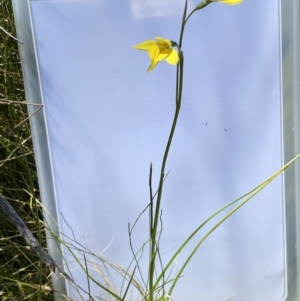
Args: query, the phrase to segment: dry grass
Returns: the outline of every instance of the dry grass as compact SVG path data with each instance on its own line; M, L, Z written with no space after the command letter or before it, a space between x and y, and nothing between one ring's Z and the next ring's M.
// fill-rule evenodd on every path
M45 247L45 239L44 232L39 229L40 209L34 199L39 197L38 185L29 124L28 120L17 126L21 122L28 117L17 42L2 31L0 31L0 191L10 202L36 237L40 238ZM53 300L53 293L51 289L51 278L47 277L50 271L42 266L38 257L31 252L18 232L1 211L0 214L0 300ZM15 36L14 22L11 1L0 1L0 26Z

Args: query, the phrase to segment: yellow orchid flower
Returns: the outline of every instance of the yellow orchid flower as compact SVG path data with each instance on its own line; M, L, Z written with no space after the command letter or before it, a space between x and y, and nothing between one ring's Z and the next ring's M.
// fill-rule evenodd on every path
M229 5L236 5L241 3L242 2L244 1L242 0L219 0L215 2L218 2L223 3Z
M147 40L140 44L134 45L133 48L140 50L147 51L150 59L151 63L147 71L148 72L154 69L158 63L159 62L163 60L166 60L166 62L172 65L176 65L177 64L179 60L179 56L177 51L172 48L172 47L178 45L174 42L160 37L156 37L155 40Z

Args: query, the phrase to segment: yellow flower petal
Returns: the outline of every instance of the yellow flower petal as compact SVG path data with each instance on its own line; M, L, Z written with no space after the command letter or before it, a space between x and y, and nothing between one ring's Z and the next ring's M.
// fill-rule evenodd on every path
M155 39L156 39L159 46L165 48L171 48L172 46L172 45L171 41L160 37L156 37Z
M172 50L172 51L168 57L167 56L166 60L169 64L174 65L178 64L179 60L179 56L177 52L174 50Z
M141 43L133 46L133 48L140 50L147 51L150 59L151 63L147 71L149 71L153 70L160 61L165 60L170 64L175 65L177 64L179 60L179 56L177 52L172 48L172 44L174 44L175 43L171 41L160 37L156 37L154 41L152 40L148 40Z
M152 47L151 50L150 48L148 53L151 63L148 69L147 68L147 72L148 72L154 69L158 63L159 62L158 58L159 54L159 49L156 45L156 47Z
M132 47L139 50L143 50L148 51L151 47L156 46L157 48L157 42L153 40L148 40L144 42L133 46Z
M236 5L241 3L242 2L244 1L242 0L219 0L218 2L229 5Z
M152 47L148 52L150 60L151 60L151 64L148 69L147 71L150 71L154 69L158 63L159 62L165 59L169 56L170 52L168 51L161 52L159 48L157 47Z

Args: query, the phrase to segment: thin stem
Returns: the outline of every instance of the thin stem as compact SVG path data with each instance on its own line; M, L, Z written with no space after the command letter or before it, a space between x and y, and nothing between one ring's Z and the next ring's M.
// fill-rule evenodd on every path
M185 22L187 10L187 0L186 0L183 14L182 23L180 35L179 42L179 50L181 50L182 42L183 35L186 21Z
M134 277L134 274L137 266L136 265L133 271L127 286L125 290L124 294L122 298L122 301L124 301L129 289Z
M149 209L149 235L150 239L149 248L149 262L151 262L152 252L152 246L151 239L153 235L153 201L152 184L152 162L150 166L149 181L150 198Z
M176 127L181 105L182 94L183 82L183 71L184 59L183 52L180 50L179 55L180 59L177 68L177 74L178 74L176 82L176 89L177 93L176 102L176 108L172 125L170 133L166 147L163 159L161 170L159 185L157 200L155 211L152 235L151 238L151 249L149 269L149 301L153 301L154 289L153 285L153 281L155 266L155 261L157 253L157 248L156 239L158 222L160 214L161 199L162 195L165 168L169 152L173 138Z
M88 292L89 296L91 296L90 289L90 285L89 276L87 264L86 258L85 254L83 254L84 258L86 272L87 280L88 288Z
M11 37L12 38L22 44L25 44L23 42L15 37L7 31L2 27L0 25L0 30L1 30Z
M206 0L202 2L197 6L196 6L194 10L192 10L184 22L186 23L184 24L186 24L188 20L194 12L201 9L205 7L209 4L213 2L210 0Z
M132 232L135 225L131 228L130 227L130 223L128 224L129 242L131 251L133 255L133 260L134 260L136 264L135 268L137 268L142 282L146 288L146 284L145 282L141 271L140 268L139 262L143 254L143 248L140 256L138 259L137 256L138 252L136 253L133 248L132 239ZM139 215L138 220L141 215L142 215L145 210ZM130 264L127 270L129 270L131 263Z
M156 236L158 221L159 214L160 210L163 182L162 180L164 176L164 172L166 164L169 151L175 130L179 114L180 107L176 105L176 109L170 134L167 144L162 164L160 179L159 186L157 201L156 207L152 234L151 241L151 247L149 275L149 283L150 295L148 300L153 301L153 279L155 266L156 250Z
M152 162L150 166L149 181L149 189L150 195L149 218L149 224L150 238L152 235L153 219L153 200L152 183Z
M160 221L161 226L160 231L158 236L157 245L157 251L158 257L160 264L162 272L162 282L163 296L165 292L164 286L165 284L165 279L163 271L164 271L164 269L159 247L160 241L161 236L163 227L162 212L161 210Z

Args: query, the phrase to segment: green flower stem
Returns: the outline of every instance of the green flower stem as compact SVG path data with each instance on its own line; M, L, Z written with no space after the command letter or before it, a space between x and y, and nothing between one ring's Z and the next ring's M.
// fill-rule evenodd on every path
M183 83L183 76L184 56L181 50L182 40L185 24L186 13L187 9L187 0L186 0L185 5L182 22L180 35L179 50L179 62L177 66L176 87L176 107L172 125L164 155L161 169L157 199L155 210L154 219L151 231L150 248L149 276L149 301L154 301L154 295L155 287L153 286L154 282L155 267L155 263L157 255L157 230L160 213L162 193L165 173L165 168L169 152L173 138L176 127L179 114L181 106Z
M187 6L187 0L186 0L183 14L181 29L179 41L179 51L181 50L182 42L183 35L186 21L184 20L186 20Z
M183 37L185 26L188 20L194 12L201 9L205 7L213 1L211 0L205 0L195 7L195 8L186 18L187 8L187 0L186 0L183 15L180 35L178 48L179 52L179 62L177 67L176 86L176 108L171 129L166 147L164 154L160 175L159 185L154 217L153 214L153 208L152 191L150 191L150 205L149 209L150 225L150 247L149 270L148 282L149 286L149 301L154 301L154 293L158 285L159 281L154 282L155 267L155 263L157 256L158 249L157 234L158 224L161 208L161 202L163 186L164 182L165 170L166 163L176 127L179 114L181 106L183 83L183 76L184 56L182 50L181 51ZM159 276L163 279L166 268L162 272ZM150 180L152 176L152 168L150 174ZM177 279L172 287L171 291L175 285L177 281ZM151 190L151 183L150 188Z
M176 108L171 129L167 144L164 155L161 169L159 185L156 206L155 210L154 221L151 233L152 234L150 243L151 249L149 269L149 301L154 301L154 292L155 288L153 287L153 283L155 271L155 262L157 254L157 243L156 239L157 235L157 230L160 213L161 202L163 186L164 180L165 168L169 152L173 138L176 127L179 114L181 106L182 93L183 81L183 68L184 60L183 53L181 50L179 53L180 60L177 69L176 89L177 93L176 102Z
M184 34L185 21L187 9L187 0L186 0L184 10L182 22L181 27L179 47L179 62L177 67L176 86L176 107L172 125L164 155L160 174L160 178L157 199L153 224L150 231L151 236L150 243L150 250L149 273L149 301L154 301L154 295L155 287L153 286L154 282L155 267L155 263L157 255L157 230L160 213L162 193L165 173L165 168L169 152L173 138L176 127L179 114L181 106L183 83L183 71L184 59L183 52L181 51L183 32ZM152 206L150 206L150 211L152 210ZM151 211L149 215L152 215Z
M206 0L202 2L193 9L195 10L192 10L188 16L185 21L186 24L188 20L195 11L202 9L211 3L213 2L210 0Z

